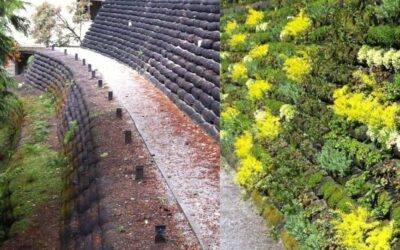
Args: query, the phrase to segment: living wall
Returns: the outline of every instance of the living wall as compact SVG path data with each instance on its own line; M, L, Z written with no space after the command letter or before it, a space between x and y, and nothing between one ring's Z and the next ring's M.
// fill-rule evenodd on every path
M399 247L400 217L400 146L399 123L400 107L398 101L400 97L400 0L394 0L315 0L309 1L289 0L244 3L222 2L225 8L221 23L223 31L221 36L222 82L221 142L223 154L237 169L236 181L246 188L260 207L268 224L280 234L287 249L395 249Z

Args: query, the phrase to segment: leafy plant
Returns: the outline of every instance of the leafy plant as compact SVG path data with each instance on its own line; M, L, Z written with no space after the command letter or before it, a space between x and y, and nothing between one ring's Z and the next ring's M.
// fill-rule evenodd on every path
M300 247L298 247L302 250L312 250L325 249L326 245L326 241L325 236L316 226L307 219L303 212L299 212L292 215L287 216L285 225L285 229L292 235L300 242Z
M67 132L65 133L63 142L64 142L65 145L71 142L71 141L75 135L76 131L78 127L78 124L76 120L69 122L69 128Z
M59 46L64 46L68 45L73 41L81 43L82 41L82 28L84 23L90 20L90 17L87 11L90 5L90 0L80 0L68 7L68 11L73 14L72 24L62 13L62 9L47 2L45 2L37 7L35 12L32 17L34 24L32 31L32 34L37 43L43 43L48 46L53 43Z
M328 144L323 147L319 157L318 158L321 167L336 174L339 174L340 176L344 176L347 171L348 171L351 164L351 160L347 157L346 153L337 149L332 145Z

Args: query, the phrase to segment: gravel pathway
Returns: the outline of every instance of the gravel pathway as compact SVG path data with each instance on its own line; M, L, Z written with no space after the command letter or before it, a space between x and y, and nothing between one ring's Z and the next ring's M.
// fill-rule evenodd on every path
M87 63L92 64L92 68L100 71L104 81L113 91L116 98L120 101L131 116L137 127L156 163L182 208L204 249L219 249L219 221L220 217L219 206L220 199L219 186L219 157L220 153L219 145L198 126L196 125L186 116L160 91L142 77L134 70L116 61L94 52L79 48L68 48L68 54L78 53L80 58L85 58ZM57 50L64 51L62 47Z
M221 233L221 250L279 250L284 249L281 243L273 240L269 236L269 232L264 220L257 213L257 208L248 201L243 200L241 194L242 190L233 182L234 171L224 162L222 161L221 172Z

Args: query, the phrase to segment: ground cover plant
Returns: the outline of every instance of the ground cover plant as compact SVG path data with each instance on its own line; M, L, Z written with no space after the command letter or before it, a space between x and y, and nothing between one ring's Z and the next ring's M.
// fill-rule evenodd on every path
M236 182L246 188L260 207L268 224L279 232L287 249L398 249L400 234L400 137L399 133L400 63L399 24L400 0L345 0L341 1L325 0L300 1L296 0L272 0L268 1L223 1L224 8L221 23L221 81L222 85L221 138L222 151L227 160L237 168Z
M11 236L15 235L22 232L32 225L35 214L38 208L44 203L50 200L55 199L60 195L62 186L61 173L66 164L65 157L50 144L49 131L51 127L50 119L55 115L55 104L51 95L34 96L32 95L20 97L21 102L24 110L24 124L22 130L22 134L18 146L13 152L11 157L0 170L0 245Z

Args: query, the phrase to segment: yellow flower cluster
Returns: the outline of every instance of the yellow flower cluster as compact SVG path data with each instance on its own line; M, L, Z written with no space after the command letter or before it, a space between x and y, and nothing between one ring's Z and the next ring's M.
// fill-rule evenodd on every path
M263 98L265 93L266 92L272 88L272 85L266 81L264 80L257 80L249 82L248 86L247 86L249 90L248 94L250 100L259 100Z
M253 139L252 135L249 131L245 131L242 135L237 138L235 142L235 152L240 161L237 174L236 173L235 179L239 184L249 189L253 188L255 183L254 183L256 179L256 175L262 172L263 168L262 163L253 156L251 152L253 145Z
M289 21L281 32L280 37L282 40L286 38L293 37L297 37L303 34L310 28L312 23L310 18L308 18L304 12L303 8L299 14L290 21Z
M279 120L279 117L273 116L269 111L266 111L262 112L258 112L256 119L256 123L254 124L254 128L256 132L256 138L262 140L266 139L270 139L271 140L276 138L279 134L281 128L281 124Z
M269 46L266 44L264 45L262 45L254 47L249 53L249 56L254 59L259 59L266 56L269 50Z
M233 35L229 42L229 43L232 48L236 48L244 44L246 40L246 35L242 34L237 34Z
M347 85L342 88L335 91L333 96L335 100L333 107L334 112L339 115L347 117L348 120L353 121L357 121L367 125L372 128L381 129L385 129L392 131L397 129L397 123L398 115L400 108L396 103L390 105L386 105L380 104L378 98L371 96L366 97L363 93L349 93L349 89Z
M234 19L233 21L229 21L226 26L225 30L227 33L231 33L235 30L237 29L238 25L236 21Z
M310 63L310 59L306 57L292 57L294 58L289 58L285 60L284 66L283 69L286 73L289 79L290 79L298 83L301 83L304 79L304 77L310 73L312 69L312 67Z
M372 87L376 85L376 81L373 74L369 75L370 74L365 73L361 70L358 70L353 72L353 77L359 80L363 83L367 85Z
M241 159L246 157L251 154L251 150L253 146L253 138L252 134L248 131L245 131L242 135L236 138L235 145L235 152L237 157Z
M347 249L368 250L391 250L390 241L393 234L394 226L394 222L387 223L376 221L372 221L370 213L364 208L360 207L347 214L337 210L337 213L340 218L333 221L335 236L338 240L341 246Z
M247 74L248 74L246 66L240 63L237 63L233 65L231 72L231 76L232 80L236 82L240 82L242 80L247 79Z
M255 26L261 22L264 17L264 13L260 11L257 11L252 8L249 8L248 11L249 13L247 17L245 25L246 24L248 26Z
M263 166L261 162L257 160L254 156L250 155L247 156L247 157L241 160L238 167L238 171L235 177L236 182L248 189L253 189L256 181L258 179L255 177L263 171Z
M222 119L225 120L231 120L235 118L236 118L236 117L239 113L240 112L236 109L232 107L228 107L220 114Z

